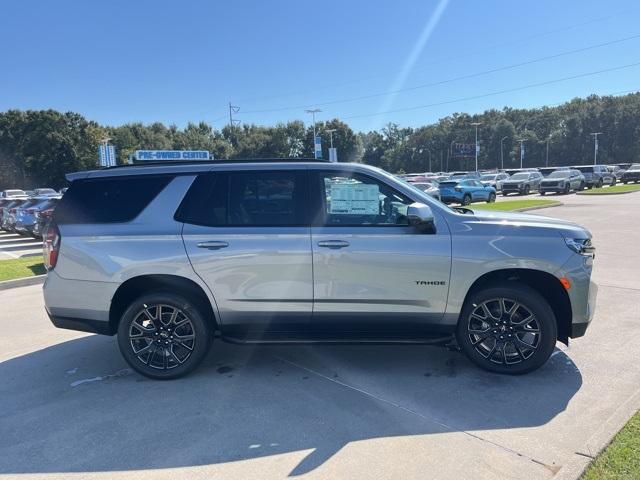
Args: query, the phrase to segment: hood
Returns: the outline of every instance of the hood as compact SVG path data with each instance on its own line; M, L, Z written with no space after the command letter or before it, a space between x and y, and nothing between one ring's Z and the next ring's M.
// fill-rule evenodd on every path
M473 216L478 220L485 222L527 227L540 227L550 229L556 229L563 237L578 238L591 238L591 234L583 227L571 221L539 215L535 215L523 213L509 212L491 211L473 210Z

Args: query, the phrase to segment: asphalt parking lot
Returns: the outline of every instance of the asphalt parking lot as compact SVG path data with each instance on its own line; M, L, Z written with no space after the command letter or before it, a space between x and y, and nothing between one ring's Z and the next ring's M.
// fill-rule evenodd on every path
M0 476L51 478L277 478L292 476L315 478L343 478L534 479L571 478L572 467L594 455L640 404L640 293L637 213L640 208L640 192L626 195L557 197L566 205L535 213L575 220L591 229L597 249L594 277L600 286L595 319L586 336L556 350L548 363L538 371L522 377L501 376L480 371L458 353L436 347L414 346L238 346L217 342L205 363L191 377L169 382L151 381L129 371L112 338L54 329L44 314L40 285L0 292Z
M42 240L20 235L15 233L0 231L0 260L6 260L27 256L42 255Z

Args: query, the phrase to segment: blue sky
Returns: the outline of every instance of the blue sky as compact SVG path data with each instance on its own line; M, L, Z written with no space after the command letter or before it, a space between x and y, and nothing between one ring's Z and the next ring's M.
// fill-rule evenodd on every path
M474 97L640 62L640 4L635 0L529 0L397 0L393 2L334 0L311 2L299 0L235 1L49 1L23 0L3 3L0 21L0 108L75 110L100 123L115 125L134 121L175 123L179 126L203 120L221 128L228 120L228 101L241 108L236 117L245 123L269 124L296 119L310 120L303 110L318 105L322 110L317 119L343 118L356 130L376 129L391 121L406 126L424 125L455 112L480 112L488 108L529 107L556 104L577 96L640 90L640 65L481 98ZM585 50L483 75L477 73L586 48ZM392 95L377 94L427 85Z

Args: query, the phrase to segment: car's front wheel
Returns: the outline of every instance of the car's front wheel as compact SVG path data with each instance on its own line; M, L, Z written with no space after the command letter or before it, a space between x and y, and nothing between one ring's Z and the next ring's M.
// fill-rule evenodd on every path
M492 203L496 201L496 194L492 192L491 194L490 192L488 199L487 198L487 203Z
M202 308L188 298L171 293L160 292L141 296L132 302L122 316L117 332L119 349L127 362L138 373L153 379L172 379L185 375L195 369L205 357L210 347L213 336L212 328L207 320Z
M556 320L552 310L546 300L539 294L528 286L509 281L505 286L498 285L475 292L467 300L461 313L457 328L457 341L463 351L473 363L486 370L506 374L522 374L530 372L542 366L553 352L557 338Z

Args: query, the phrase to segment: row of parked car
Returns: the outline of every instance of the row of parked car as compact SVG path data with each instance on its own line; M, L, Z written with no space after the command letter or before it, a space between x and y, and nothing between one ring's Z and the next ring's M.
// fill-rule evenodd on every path
M52 217L54 209L65 191L59 192L51 188L39 188L32 191L13 189L0 192L0 226L2 230L36 238L41 238Z
M606 185L615 186L618 182L627 183L640 181L640 164L619 164L615 165L594 165L516 169L500 171L468 172L444 172L400 175L401 178L445 203L458 203L465 205L479 201L494 202L498 193L506 196L510 194L527 195L533 192L539 192L542 196L547 193L566 194L588 188L600 188Z

